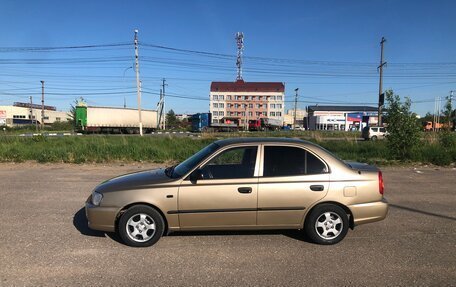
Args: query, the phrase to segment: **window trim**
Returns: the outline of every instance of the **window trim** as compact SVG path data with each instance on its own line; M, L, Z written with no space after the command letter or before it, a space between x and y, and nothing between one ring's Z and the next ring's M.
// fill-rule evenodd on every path
M252 178L258 178L259 176L260 165L260 161L262 161L262 148L260 144L250 143L245 143L243 144L239 144L226 146L222 147L217 150L210 156L205 159L201 162L193 169L187 174L183 177L185 181L189 181L189 175L196 170L201 168L210 161L217 156L223 152L230 149L246 147L257 147L257 152L255 166L254 173ZM204 182L211 181L219 181L234 180L238 181L240 180L251 179L249 178L234 178L230 179L204 179Z
M267 143L261 145L261 162L259 168L259 177L264 178L270 178L291 177L298 177L309 176L324 175L324 174L328 175L332 172L329 166L325 160L320 156L314 152L305 147L301 145L291 144L285 144ZM264 160L265 150L263 149L267 146L282 147L290 147L299 148L304 150L309 153L310 153L320 160L325 165L327 172L323 173L315 174L304 174L294 175L268 176L264 176Z

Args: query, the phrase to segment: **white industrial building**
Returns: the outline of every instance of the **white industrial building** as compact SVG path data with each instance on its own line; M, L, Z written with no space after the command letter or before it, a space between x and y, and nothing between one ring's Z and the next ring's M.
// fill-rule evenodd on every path
M28 125L37 123L41 125L42 119L42 109L41 105L31 105L28 103L14 103L14 105L6 106L0 106L0 126L5 126L11 127L19 125ZM44 106L44 111L43 124L51 124L57 122L64 122L70 120L68 112L61 111L57 111L55 107L49 106Z
M344 131L353 130L360 130L366 126L376 125L378 121L378 111L376 107L364 106L324 106L316 105L314 106L308 106L308 115L304 120L305 128L311 130L340 130Z

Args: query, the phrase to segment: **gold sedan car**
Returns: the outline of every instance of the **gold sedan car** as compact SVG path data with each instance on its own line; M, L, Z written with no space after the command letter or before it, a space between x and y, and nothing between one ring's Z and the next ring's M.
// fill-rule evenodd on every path
M386 216L389 207L383 197L384 186L381 171L375 167L358 163L349 163L342 161L318 145L297 139L273 138L237 138L216 141L178 165L168 168L139 172L114 178L97 186L86 202L86 214L90 228L110 232L116 231L127 245L138 247L150 246L157 242L163 234L176 231L217 230L302 229L312 241L321 244L335 244L344 238L348 230L358 225L383 220Z

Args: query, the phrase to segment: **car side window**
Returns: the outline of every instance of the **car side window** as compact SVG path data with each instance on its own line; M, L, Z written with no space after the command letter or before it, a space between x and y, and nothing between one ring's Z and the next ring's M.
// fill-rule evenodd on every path
M255 165L257 153L257 146L252 146L250 147L242 147L229 149L224 151L212 159L203 167L201 169L204 179L225 179L246 178L250 178L254 176Z
M374 132L378 132L378 128L372 128L373 133Z
M311 153L301 148L293 147L265 146L264 151L264 159L263 176L267 177L288 176L305 175L327 173L327 167L323 162Z
M384 128L380 128L380 132L385 133L386 131L386 129Z

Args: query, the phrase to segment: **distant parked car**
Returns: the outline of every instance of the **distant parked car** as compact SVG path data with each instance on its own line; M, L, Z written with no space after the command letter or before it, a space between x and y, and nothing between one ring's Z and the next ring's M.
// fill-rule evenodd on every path
M370 140L374 141L380 139L384 139L387 135L388 133L385 127L379 127L367 126L369 127L365 127L362 132L362 137L366 140Z
M124 175L104 182L96 187L85 203L89 228L110 232L116 231L127 245L138 247L150 246L157 242L163 234L176 231L217 230L303 229L310 239L319 244L336 244L344 238L349 229L358 225L382 220L386 217L388 206L383 197L384 189L382 174L376 167L357 163L346 163L318 145L298 139L274 138L237 138L216 141L176 166Z

